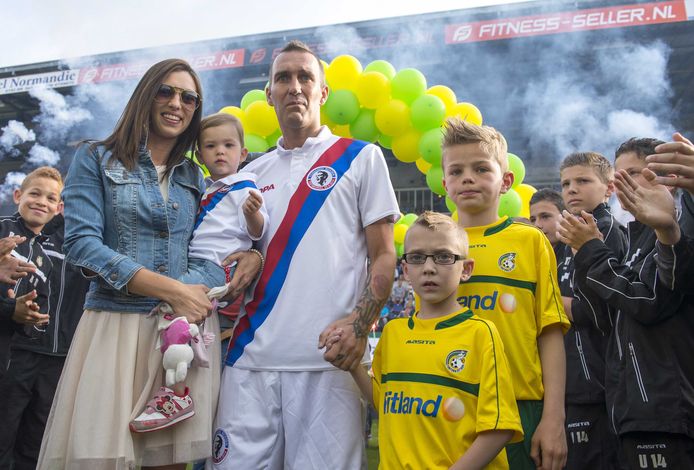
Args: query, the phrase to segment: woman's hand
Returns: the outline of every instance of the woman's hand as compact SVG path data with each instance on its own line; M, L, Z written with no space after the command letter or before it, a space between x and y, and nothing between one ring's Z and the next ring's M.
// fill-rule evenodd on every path
M189 323L200 323L208 317L212 309L212 305L206 294L209 289L205 286L200 284L194 284L194 285L179 283L181 287L177 289L173 296L166 300L172 308L176 316L185 316Z

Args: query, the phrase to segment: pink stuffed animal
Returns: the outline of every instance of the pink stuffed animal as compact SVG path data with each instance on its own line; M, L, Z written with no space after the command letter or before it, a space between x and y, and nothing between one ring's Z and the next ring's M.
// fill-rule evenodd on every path
M189 324L185 317L175 317L166 328L161 331L161 350L163 354L163 366L166 372L166 385L170 387L176 383L183 382L186 377L188 368L193 360L194 354L193 350L190 344L199 334L198 326L194 324Z

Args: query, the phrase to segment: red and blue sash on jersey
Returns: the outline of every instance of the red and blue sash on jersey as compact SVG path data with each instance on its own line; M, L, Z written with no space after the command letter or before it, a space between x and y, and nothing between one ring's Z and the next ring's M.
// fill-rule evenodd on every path
M258 189L253 181L243 180L230 184L232 185L225 185L203 198L200 204L194 228L194 230L198 228L207 214L213 210L228 193L246 188Z
M328 197L357 156L367 143L350 139L340 138L322 154L306 174L290 199L286 213L268 246L265 258L265 267L256 286L253 299L246 307L246 315L240 318L235 328L226 359L226 365L232 366L242 355L245 347L253 340L256 331L264 322L273 308L287 275L294 254L303 237ZM323 191L312 190L307 183L307 177L316 167L329 166L337 173L337 181L333 186Z

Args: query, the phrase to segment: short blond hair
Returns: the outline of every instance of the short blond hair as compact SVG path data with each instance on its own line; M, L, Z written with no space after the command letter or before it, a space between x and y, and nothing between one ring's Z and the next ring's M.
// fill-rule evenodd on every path
M446 120L444 127L444 135L442 145L443 150L449 147L474 143L479 143L482 150L498 163L502 173L508 172L508 159L507 155L508 149L507 143L504 137L499 131L492 127L483 125L479 126L456 117L451 117ZM442 159L442 167L445 163Z
M457 235L460 243L460 247L462 251L461 255L467 255L468 249L468 237L466 231L449 216L444 214L432 211L425 211L414 221L408 230L405 237L404 246L407 247L407 241L410 230L414 227L422 227L429 230L441 232L452 231Z
M63 187L63 180L59 171L53 167L43 166L45 167L40 167L34 170L27 175L21 183L20 190L23 191L27 188L32 181L38 178L44 178L51 179L58 182L61 188Z
M601 154L596 152L577 152L568 155L560 164L560 173L567 168L575 166L580 166L592 168L594 172L605 185L614 179L614 169L607 158Z

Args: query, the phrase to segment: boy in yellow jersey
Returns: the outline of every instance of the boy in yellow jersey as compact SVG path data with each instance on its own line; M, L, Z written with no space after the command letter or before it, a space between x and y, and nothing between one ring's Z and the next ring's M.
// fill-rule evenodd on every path
M502 134L490 126L477 126L454 118L447 120L442 147L442 163L446 191L457 207L459 223L468 233L471 258L475 260L475 272L468 281L459 285L457 301L481 317L494 322L505 345L525 437L524 442L506 446L511 470L529 469L558 470L566 464L567 446L564 426L565 414L564 403L566 368L563 335L569 327L556 279L556 262L551 245L542 232L535 227L498 216L499 199L513 184L513 174L508 171L507 144Z
M496 328L491 322L478 318L468 309L460 306L456 299L457 285L470 277L474 261L467 259L467 242L465 232L448 216L432 212L424 212L406 233L403 261L404 274L420 298L421 309L411 317L394 319L386 325L374 355L372 380L360 365L352 373L362 392L374 405L379 414L380 469L508 469L504 445L513 438L519 442L522 438L522 430L503 346Z

